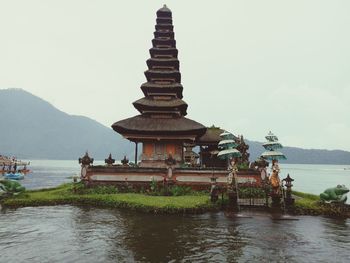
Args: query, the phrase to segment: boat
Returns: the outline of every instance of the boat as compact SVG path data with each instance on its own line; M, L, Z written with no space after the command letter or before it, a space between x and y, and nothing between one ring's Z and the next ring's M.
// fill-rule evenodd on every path
M5 173L4 176L5 179L16 180L20 180L24 179L24 174L22 173L17 172L15 173Z
M10 158L5 156L0 155L0 175L3 174L3 175L11 173L20 173L24 175L31 172L32 171L28 169L27 166L30 165L30 162L26 162L19 160L18 160L14 157Z

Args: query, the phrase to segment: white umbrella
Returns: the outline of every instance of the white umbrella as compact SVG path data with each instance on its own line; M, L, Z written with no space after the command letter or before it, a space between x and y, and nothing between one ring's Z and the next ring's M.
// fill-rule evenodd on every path
M230 139L226 139L228 140L223 140L218 143L219 148L220 147L224 147L229 148L227 147L232 147L232 148L237 146L237 144L234 140Z
M261 156L265 159L272 160L287 159L283 153L276 151L265 151Z
M229 140L230 139L232 140L236 138L237 137L233 135L233 134L226 131L224 131L224 132L220 134L221 135L219 136L225 140Z
M230 149L226 149L219 152L217 156L221 159L227 159L233 157L241 157L241 153L236 149L232 148Z
M263 144L263 147L266 149L272 151L270 150L280 149L278 148L283 148L283 147L280 143L276 141L277 142L273 142L269 141L271 142L267 142Z

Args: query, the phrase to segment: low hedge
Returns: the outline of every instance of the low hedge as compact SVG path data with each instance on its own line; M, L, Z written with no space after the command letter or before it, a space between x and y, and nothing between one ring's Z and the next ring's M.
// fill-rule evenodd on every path
M104 207L111 207L126 208L148 212L161 213L200 213L205 211L217 209L216 204L212 204L209 200L208 195L165 196L153 196L137 193L103 193L102 189L92 189L87 191L90 193L79 193L73 184L66 184L53 189L48 189L28 191L17 196L10 197L2 200L2 205L6 207L11 207L15 208L19 207L32 206L61 205L71 204L74 205L84 205ZM108 192L112 191L109 187L103 188Z

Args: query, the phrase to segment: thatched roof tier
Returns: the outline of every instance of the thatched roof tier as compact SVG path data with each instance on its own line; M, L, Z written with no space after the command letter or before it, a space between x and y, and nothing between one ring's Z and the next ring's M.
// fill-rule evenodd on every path
M169 31L173 31L173 27L174 28L172 24L156 24L155 27L156 31L166 32Z
M148 70L144 73L146 77L148 82L152 81L163 80L168 80L179 83L181 82L181 75L179 71L177 70L154 70L150 69L152 70Z
M171 83L163 84L151 82L148 82L141 85L141 89L143 92L145 96L152 96L156 94L173 94L171 95L178 97L176 98L182 99L183 97L182 93L183 89L183 86L179 83Z
M172 18L170 17L160 17L158 16L156 20L156 23L159 24L172 24Z
M146 61L146 62L149 69L157 70L170 69L174 69L179 70L179 60L176 58L155 58L151 58Z
M160 38L156 38L152 40L152 43L154 47L166 47L170 48L171 47L175 48L176 47L176 43L175 39L172 39L167 37L164 37Z
M176 98L168 100L156 100L147 98L143 98L138 100L133 103L134 107L141 113L145 112L146 111L155 111L159 110L164 111L171 111L169 112L176 110L180 111L183 116L187 115L186 111L188 106L183 100Z
M155 118L138 115L137 116L119 121L113 124L112 127L115 131L121 134L141 134L164 135L195 135L195 137L202 136L206 131L206 127L199 123L184 117L172 118Z
M217 146L218 144L222 139L219 135L225 131L223 130L218 127L213 126L208 128L205 134L199 138L196 142L197 145L207 146L209 145L213 145Z
M152 58L177 58L178 56L178 50L175 48L162 47L164 48L157 47L154 47L149 50L149 51Z
M154 34L155 38L171 38L173 39L175 34L174 33L173 31L165 31L167 32L161 31L155 31Z

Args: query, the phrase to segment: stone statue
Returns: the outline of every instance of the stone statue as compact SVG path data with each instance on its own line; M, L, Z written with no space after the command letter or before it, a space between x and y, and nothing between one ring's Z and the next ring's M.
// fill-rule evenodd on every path
M343 185L338 185L335 187L326 189L323 193L320 194L320 197L322 201L329 202L333 202L346 203L347 199L347 194L349 191L349 189Z
M94 158L90 158L90 157L87 151L86 151L85 155L77 160L79 161L79 164L81 164L81 179L86 179L87 177L87 172L88 168L92 163L93 165Z
M229 173L227 180L227 192L229 200L229 204L233 206L235 209L238 208L238 193L236 177L238 169L237 166L238 158L233 158L230 162L228 167Z
M127 166L129 162L129 160L124 154L124 157L121 161L121 163L125 166Z
M89 154L88 153L87 151L84 156L78 159L80 165L81 163L82 167L83 165L87 165L88 166L93 163L94 159L95 158L90 158Z
M280 169L278 165L278 161L277 160L273 160L272 163L272 171L270 179L270 183L274 194L279 194L280 192L280 180L279 175Z
M110 166L112 166L115 161L115 159L113 159L111 154L111 152L106 160L105 158L105 163Z

